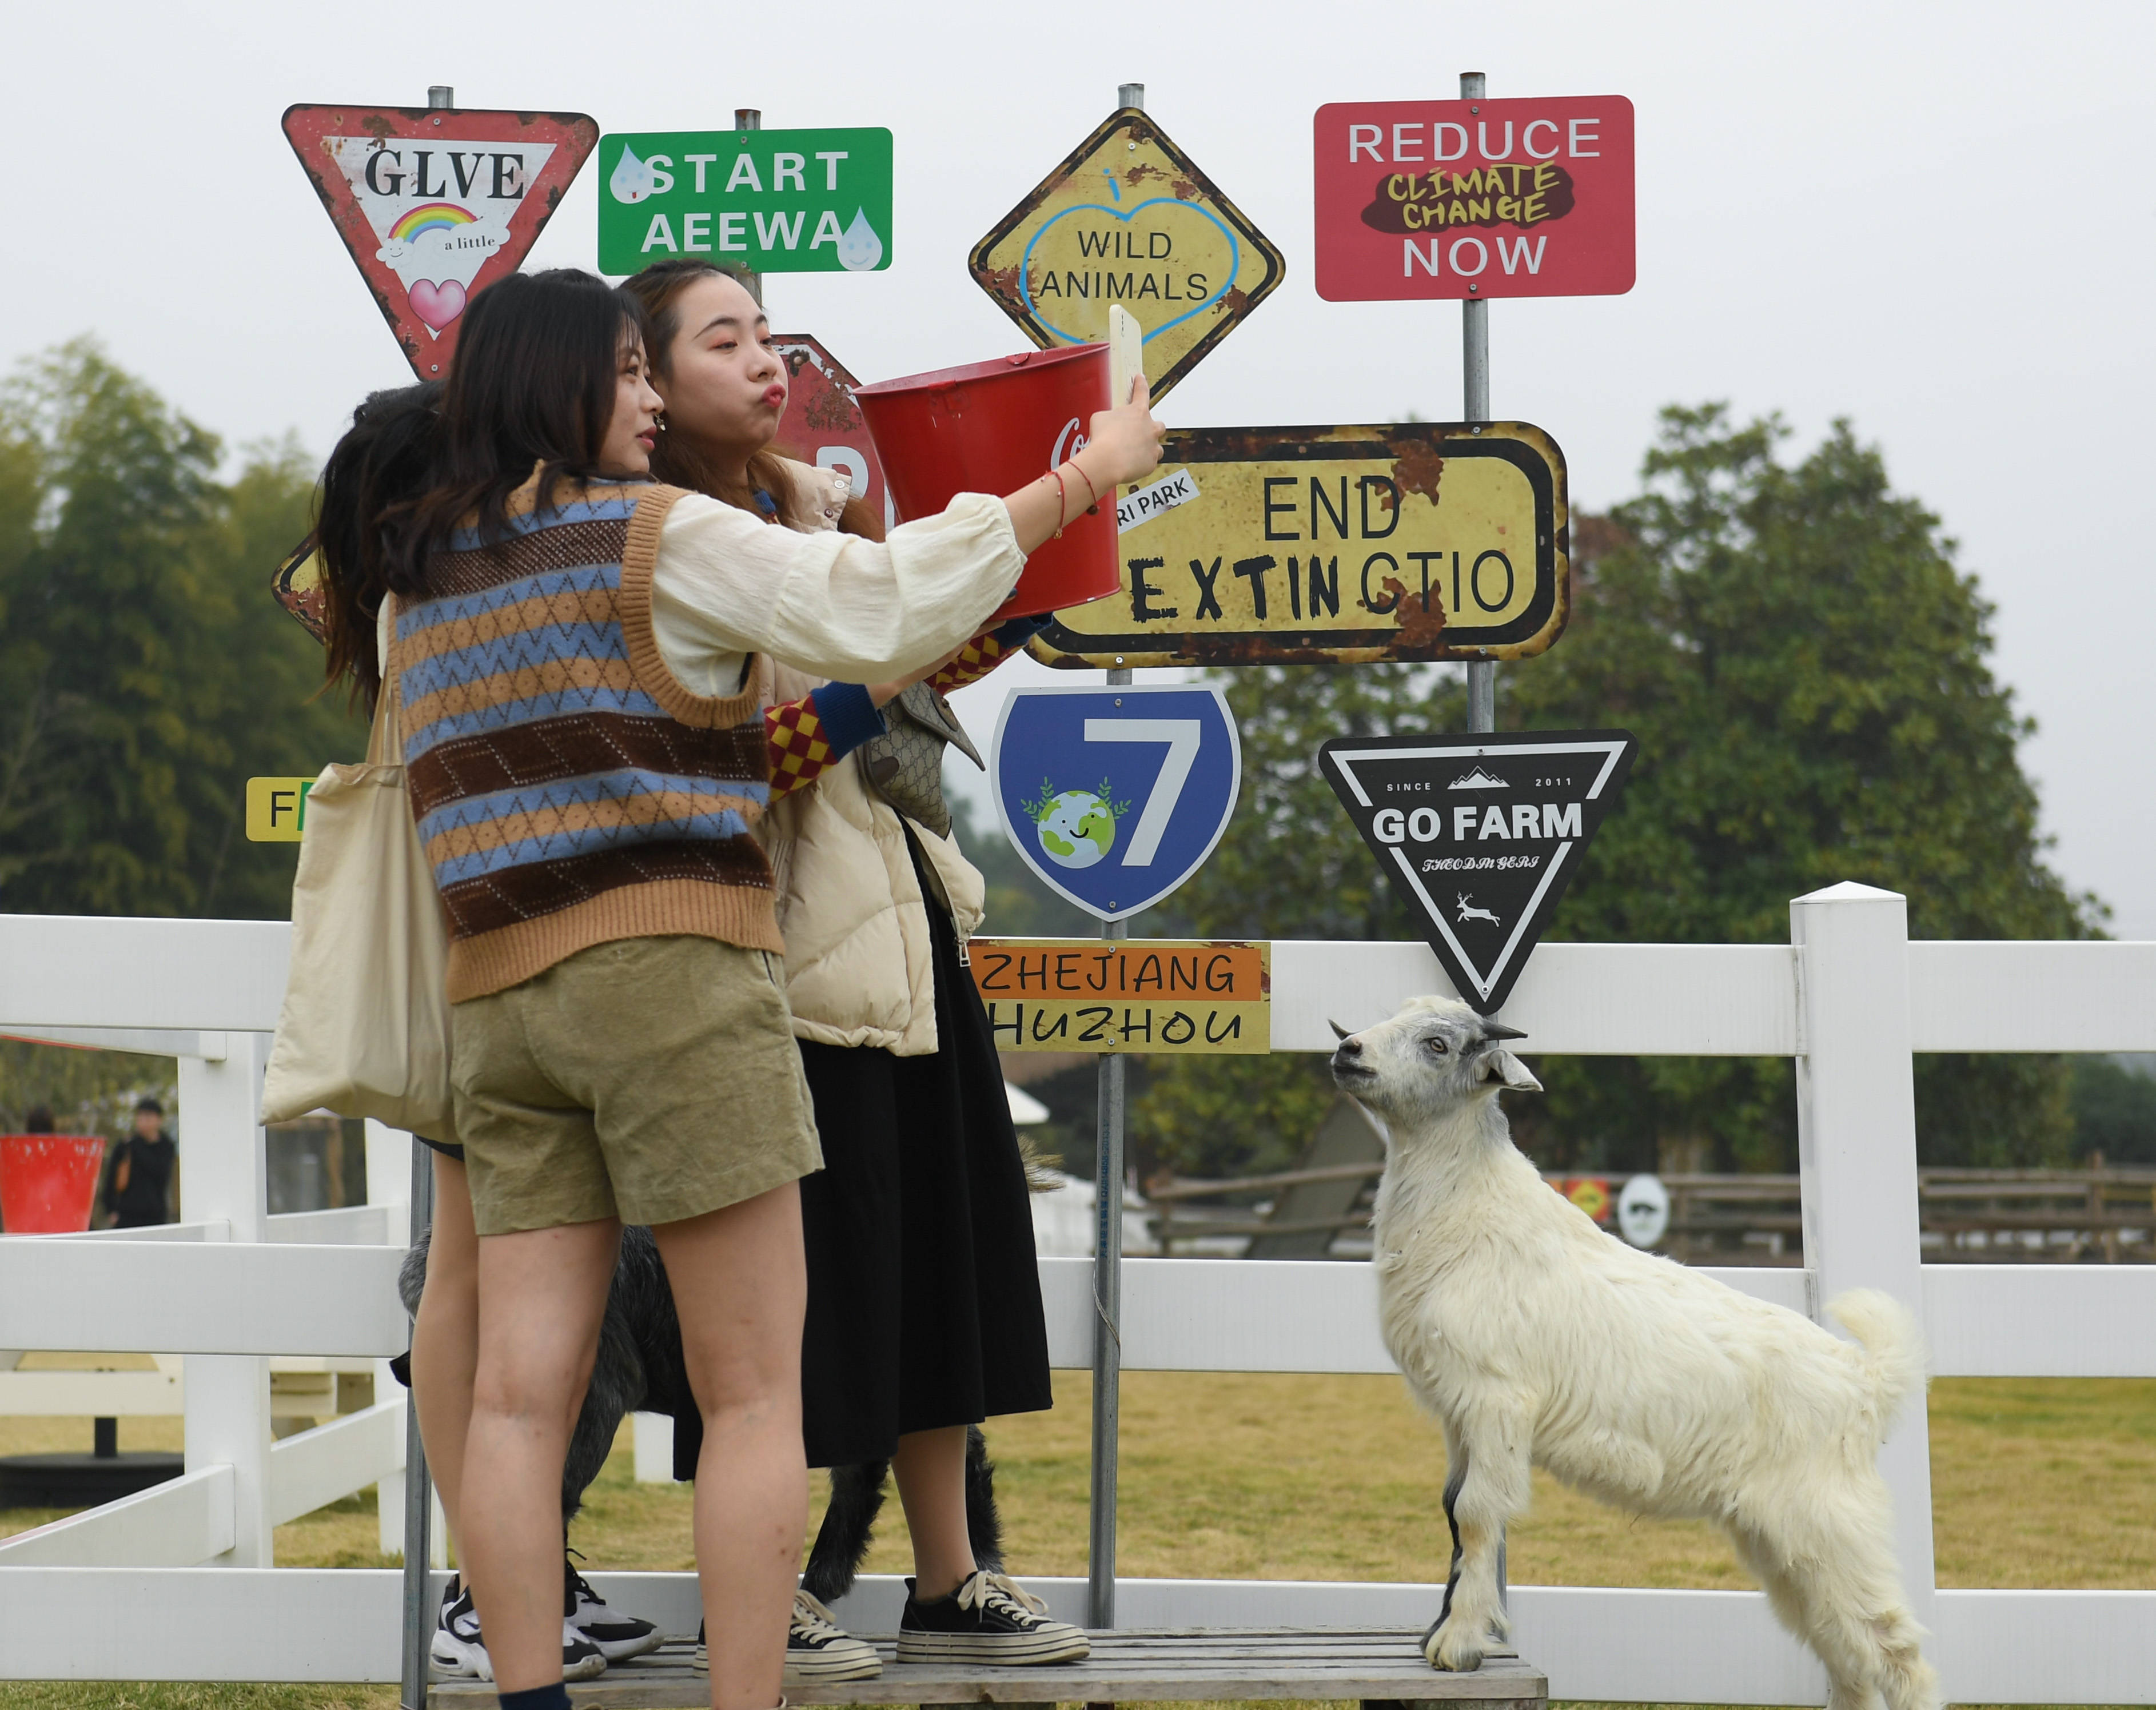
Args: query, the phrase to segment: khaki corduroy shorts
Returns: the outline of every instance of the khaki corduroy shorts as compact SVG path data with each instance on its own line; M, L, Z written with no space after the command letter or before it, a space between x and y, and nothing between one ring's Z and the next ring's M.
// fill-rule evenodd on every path
M703 937L670 936L626 939L587 947L517 986L452 1005L452 1084L478 1234L489 1235L617 1217L627 1223L660 1225L737 1204L821 1168L823 1161L777 957Z

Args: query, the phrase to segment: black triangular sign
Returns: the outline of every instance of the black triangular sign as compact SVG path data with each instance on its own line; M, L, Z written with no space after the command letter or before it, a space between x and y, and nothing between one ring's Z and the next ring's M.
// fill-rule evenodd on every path
M1389 880L1425 920L1427 941L1466 1001L1485 1015L1499 1011L1605 816L1626 781L1638 745L1629 732L1605 730L1334 738L1319 748L1320 767Z

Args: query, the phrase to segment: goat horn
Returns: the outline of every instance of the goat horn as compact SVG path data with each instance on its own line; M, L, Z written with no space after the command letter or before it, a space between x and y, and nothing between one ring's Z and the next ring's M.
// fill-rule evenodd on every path
M1481 1024L1481 1034L1486 1040L1511 1040L1527 1037L1526 1031L1486 1019Z
M1335 1033L1337 1040L1345 1040L1349 1035L1349 1030L1342 1027L1336 1021L1331 1020L1328 1017L1328 1024Z

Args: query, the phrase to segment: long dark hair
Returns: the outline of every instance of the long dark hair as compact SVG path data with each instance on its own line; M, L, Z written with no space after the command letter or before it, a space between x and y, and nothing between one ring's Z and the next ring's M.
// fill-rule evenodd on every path
M624 345L644 337L644 321L639 300L578 270L557 269L531 275L511 275L477 295L466 310L442 402L442 452L428 491L389 512L385 557L389 588L404 594L424 592L428 557L475 514L481 541L499 541L509 531L506 501L538 470L537 510L548 507L561 481L600 479L598 462L611 420Z
M374 624L388 585L382 529L384 513L426 491L440 440L441 382L429 382L371 393L353 412L352 424L333 449L321 474L316 496L315 542L321 567L327 680L348 678L370 706L380 686Z
M727 481L688 439L677 430L660 435L652 459L652 474L660 480L708 496L760 516L773 515L756 501L759 490L774 504L776 521L799 529L815 522L776 449L760 450L748 458L745 481ZM680 297L690 286L705 278L725 275L749 288L749 280L741 270L682 258L654 264L624 282L619 290L639 300L646 321L648 363L662 386L671 377L672 343L680 327ZM878 540L884 536L880 520L861 497L850 499L839 522L841 530Z

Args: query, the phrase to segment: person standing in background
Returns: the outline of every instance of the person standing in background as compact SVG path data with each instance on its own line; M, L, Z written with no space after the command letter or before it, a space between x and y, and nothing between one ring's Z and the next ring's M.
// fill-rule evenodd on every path
M162 1103L146 1095L137 1101L134 1114L132 1132L114 1147L105 1195L110 1228L134 1228L176 1222L174 1206L177 1146L165 1133Z

